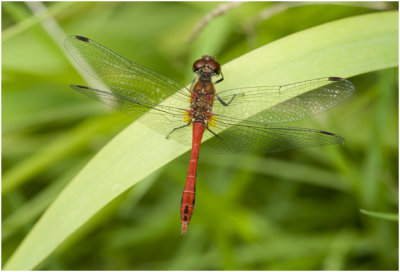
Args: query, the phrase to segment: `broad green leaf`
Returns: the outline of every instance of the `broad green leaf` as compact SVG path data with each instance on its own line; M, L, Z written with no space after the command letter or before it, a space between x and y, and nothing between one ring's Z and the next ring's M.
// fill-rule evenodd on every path
M217 86L219 90L242 86L276 85L329 76L349 77L398 65L398 12L382 12L343 19L306 30L273 42L246 54L230 62L222 67L226 80ZM183 146L154 132L139 122L134 122L123 131L98 153L63 191L37 223L4 267L5 270L30 270L34 268L56 249L64 241L101 209L122 193L147 176L180 155L189 150L188 146ZM170 199L175 202L179 214L179 199ZM181 229L177 221L177 232Z

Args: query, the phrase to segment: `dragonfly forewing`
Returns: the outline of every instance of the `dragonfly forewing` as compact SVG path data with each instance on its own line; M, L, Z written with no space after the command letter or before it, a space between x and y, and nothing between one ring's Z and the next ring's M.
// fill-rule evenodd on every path
M117 54L103 46L87 38L79 36L71 36L66 38L64 43L67 50L71 56L80 66L114 94L152 103L153 104L158 104L174 94L174 99L186 102L190 93L185 86L144 66L130 61Z
M242 88L232 89L218 93L219 97L225 101L232 101L228 106L224 106L216 101L214 108L216 114L235 117L241 119L247 119L267 124L271 124L293 122L305 119L334 107L342 102L350 96L354 90L354 86L350 81L340 78L333 77L329 78L323 78L285 85L279 86L269 86Z

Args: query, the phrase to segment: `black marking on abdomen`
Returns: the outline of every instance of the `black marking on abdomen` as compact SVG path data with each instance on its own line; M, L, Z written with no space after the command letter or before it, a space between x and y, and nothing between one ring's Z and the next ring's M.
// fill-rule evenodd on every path
M186 205L184 210L184 214L187 214L188 212L188 206Z
M187 221L187 215L184 215L183 220L183 221Z

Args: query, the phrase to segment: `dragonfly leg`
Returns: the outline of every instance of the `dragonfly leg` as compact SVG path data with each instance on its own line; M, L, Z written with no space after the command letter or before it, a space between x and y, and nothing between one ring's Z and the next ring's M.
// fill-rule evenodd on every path
M192 88L194 83L195 83L197 79L195 78L194 78L189 89L190 91L191 92L192 92Z
M205 128L216 137L222 140L222 138L215 133L207 127Z
M224 79L222 72L221 73L221 78L214 82L214 84L216 84L222 82Z
M188 126L191 124L191 121L189 122L185 125L178 127L177 127L173 129L167 134L166 138L169 139L170 135L177 130Z
M229 104L233 101L237 94L234 94L230 100L231 101L227 102L223 101L216 93L216 96L219 102L224 106L229 106Z

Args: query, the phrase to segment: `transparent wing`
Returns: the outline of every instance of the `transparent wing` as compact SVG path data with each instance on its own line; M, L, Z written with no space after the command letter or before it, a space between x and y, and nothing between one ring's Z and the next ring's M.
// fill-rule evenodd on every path
M279 86L272 86L240 88L223 91L218 93L219 98L226 103L233 100L227 107L217 101L214 104L214 113L227 116L231 116L240 119L245 119L252 116L249 120L270 124L292 122L304 119L327 110L339 104L350 96L354 92L354 87L352 83L346 79L335 77L317 79L285 85ZM253 110L261 108L266 108L266 110L254 114Z
M339 143L343 143L343 138L331 133L317 130L276 126L270 124L300 120L328 109L336 105L353 93L354 87L348 80L332 77L273 87L263 87L243 88L224 91L219 93L219 98L226 102L232 101L227 108L218 102L214 103L215 120L211 122L216 124L205 131L205 138L213 134L218 134L203 145L217 152L252 153L262 153ZM78 36L70 36L65 41L65 46L75 60L87 71L107 87L107 91L72 84L73 89L137 118L147 111L139 120L151 128L185 145L190 145L192 137L192 128L188 123L186 116L189 97L189 93L184 86L143 66L129 61L99 44L84 37ZM249 118L252 109L268 108L262 112L256 112L254 116ZM167 99L168 104L160 103Z
M85 37L79 36L70 36L65 39L65 47L74 60L102 84L108 88L112 93L133 99L142 101L146 101L156 105L173 95L174 99L187 103L190 92L185 87L185 86L142 65L132 62L124 58L103 46Z
M171 106L161 105L157 105L127 97L106 91L79 85L70 85L73 89L105 104L121 111L136 119L141 116L143 118L137 119L147 126L163 135L169 135L169 138L176 140L176 141L185 145L191 145L192 135L191 126L184 120L187 110ZM145 115L142 113L148 113Z
M344 143L344 138L329 132L318 130L302 128L268 125L255 122L242 120L227 129L226 128L231 125L232 118L224 118L224 116L217 116L215 121L215 126L209 127L214 133L218 133L218 136L211 138L203 144L204 147L218 153L265 153L319 146Z
M329 132L310 129L268 125L253 121L236 119L231 117L220 115L216 115L212 122L214 124L205 131L204 140L213 135L219 134L205 142L202 146L218 153L266 153L278 151L343 143L344 139L339 136ZM155 105L151 103L136 100L106 91L78 85L71 85L72 88L92 98L121 111L135 118L146 112L139 121L158 132L185 145L191 145L192 137L192 127L185 119L186 109L163 105Z
M268 153L278 151L343 143L344 139L339 136L329 132L319 130L279 126L274 126L252 121L236 119L231 117L220 115L216 115L212 122L214 125L209 127L205 132L204 139L208 139L212 135L219 134L205 142L202 146L215 152L222 153ZM139 121L158 132L185 145L191 145L192 137L192 127L185 119L185 109L162 105L156 105L146 102L135 100L131 98L105 91L78 85L71 85L73 89L103 103L121 111L135 118L146 112Z

